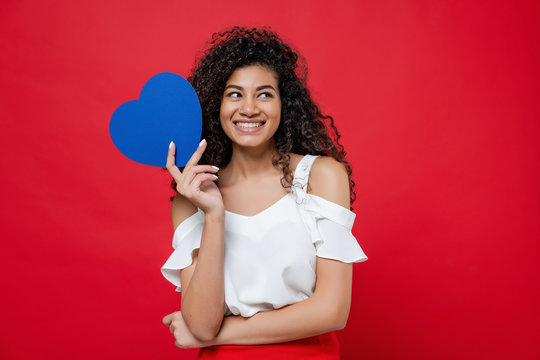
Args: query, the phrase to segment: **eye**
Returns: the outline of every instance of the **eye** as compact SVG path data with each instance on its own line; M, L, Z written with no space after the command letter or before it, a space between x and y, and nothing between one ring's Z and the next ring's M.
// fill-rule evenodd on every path
M242 95L238 92L234 91L234 92L227 93L226 95L227 97L236 98L240 98L241 96Z
M274 96L269 92L264 92L258 95L260 96L258 97L263 98L271 98Z

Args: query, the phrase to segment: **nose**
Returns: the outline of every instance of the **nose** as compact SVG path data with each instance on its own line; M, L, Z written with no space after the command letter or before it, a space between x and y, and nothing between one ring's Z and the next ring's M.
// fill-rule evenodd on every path
M239 111L240 115L248 117L250 117L257 114L258 110L256 102L252 99L248 98L244 98L244 99L240 104Z

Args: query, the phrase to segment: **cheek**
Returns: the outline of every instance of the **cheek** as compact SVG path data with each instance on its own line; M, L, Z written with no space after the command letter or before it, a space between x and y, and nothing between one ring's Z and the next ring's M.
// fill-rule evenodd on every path
M231 113L230 105L228 107L226 103L222 103L220 107L220 121L222 126L225 124L230 117Z
M231 121L231 116L232 116L234 112L234 108L233 108L225 102L222 102L221 106L220 107L220 124L222 129L226 136L227 136L230 140L233 135L233 128L234 126Z
M280 104L277 104L273 107L272 112L273 117L279 121L280 121L281 115L281 102L278 103Z
M227 107L225 103L223 101L220 106L220 119L222 119L225 115L227 111Z

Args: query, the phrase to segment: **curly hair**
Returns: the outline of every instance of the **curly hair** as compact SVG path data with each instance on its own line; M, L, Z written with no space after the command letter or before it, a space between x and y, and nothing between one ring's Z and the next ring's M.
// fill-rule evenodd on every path
M207 140L207 148L202 157L202 163L223 167L230 161L232 154L232 144L220 125L220 106L227 80L237 68L253 65L259 65L272 70L277 74L282 107L280 124L274 136L275 145L278 155L273 161L273 165L282 169L283 173L281 183L284 188L292 186L293 175L290 166L290 153L320 155L330 156L344 165L348 173L351 198L351 203L355 201L354 182L351 178L352 170L350 165L345 159L346 154L340 141L340 135L332 117L322 113L313 101L306 86L307 76L307 67L304 60L274 32L263 28L252 28L234 27L223 32L214 33L208 47L197 60L191 74L187 79L198 94L202 111L203 124L202 137ZM171 186L176 192L176 184L173 179Z

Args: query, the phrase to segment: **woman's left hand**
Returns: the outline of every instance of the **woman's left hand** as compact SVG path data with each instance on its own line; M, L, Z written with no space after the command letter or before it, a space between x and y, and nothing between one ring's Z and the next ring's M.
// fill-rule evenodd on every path
M189 348L199 348L212 345L211 343L203 342L194 337L187 326L182 316L181 311L178 311L167 315L163 319L163 324L168 327L170 331L173 335L175 339L175 344L177 347L186 349Z

